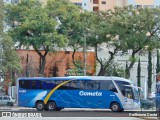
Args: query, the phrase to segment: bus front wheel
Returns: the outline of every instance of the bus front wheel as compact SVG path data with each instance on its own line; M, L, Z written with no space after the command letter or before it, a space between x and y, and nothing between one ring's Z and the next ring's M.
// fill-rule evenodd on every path
M36 104L36 109L39 111L43 111L44 109L44 103L42 101L38 101Z
M47 109L50 111L55 111L57 109L56 104L54 101L50 101L47 105Z
M118 112L122 109L120 109L120 105L119 104L115 102L116 103L112 103L111 106L111 110L114 112Z

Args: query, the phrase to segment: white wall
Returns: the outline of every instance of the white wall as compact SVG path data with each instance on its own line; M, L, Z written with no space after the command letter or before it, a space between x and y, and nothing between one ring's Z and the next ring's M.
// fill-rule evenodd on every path
M147 53L145 54L135 56L137 57L137 61L134 65L130 72L130 79L134 81L135 85L137 85L137 70L138 62L138 58L140 58L141 62L141 86L144 90L144 83L145 79L148 79L148 69L147 71L148 63L148 55ZM152 52L152 79L153 84L152 85L152 91L155 92L156 75L156 62L157 60L156 55L156 51ZM129 57L131 54L129 50L128 54L121 56L120 51L118 55L116 55L115 60L119 65L125 69L126 63L127 60L129 63ZM102 49L98 51L98 57L103 60L107 59L109 58L109 54L108 51L105 46L100 47L102 48ZM100 69L100 66L98 62L97 61L96 73L97 75Z

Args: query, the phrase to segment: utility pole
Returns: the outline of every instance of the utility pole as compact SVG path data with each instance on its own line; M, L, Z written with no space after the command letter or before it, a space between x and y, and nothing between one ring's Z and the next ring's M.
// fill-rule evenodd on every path
M86 76L86 36L84 32L84 46L83 50L84 54L84 76Z

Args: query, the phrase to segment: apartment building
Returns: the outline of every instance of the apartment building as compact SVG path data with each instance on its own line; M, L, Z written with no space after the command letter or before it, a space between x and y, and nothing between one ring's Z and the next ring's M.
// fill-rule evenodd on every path
M4 3L13 4L18 3L20 1L18 0L4 0Z
M131 5L135 7L147 7L151 8L156 7L160 7L160 0L69 0L78 6L82 7L84 10L93 11L97 11L101 10L104 11L109 9L113 9L116 6L121 7L129 5Z
M76 5L81 7L86 10L91 11L97 11L101 10L104 11L110 9L112 9L116 6L122 7L123 6L127 5L127 4L126 0L69 0L72 2L76 4Z

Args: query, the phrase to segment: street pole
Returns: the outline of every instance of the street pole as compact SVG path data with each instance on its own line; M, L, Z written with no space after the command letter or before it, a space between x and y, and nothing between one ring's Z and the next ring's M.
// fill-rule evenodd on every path
M147 80L145 76L144 85L144 99L147 99Z
M84 32L84 46L83 50L84 54L84 76L86 76L86 36Z

